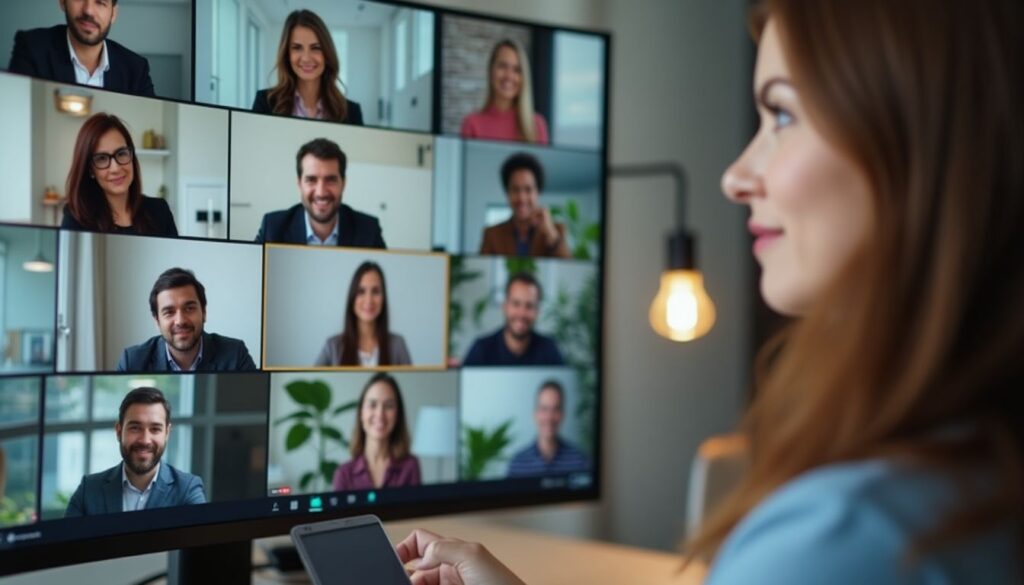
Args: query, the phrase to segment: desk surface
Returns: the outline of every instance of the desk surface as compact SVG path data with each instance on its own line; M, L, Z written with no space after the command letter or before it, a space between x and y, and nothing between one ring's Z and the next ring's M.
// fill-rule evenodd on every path
M393 543L402 540L415 528L422 528L452 537L482 543L529 585L573 585L585 583L594 585L632 583L643 585L698 585L703 581L704 569L694 565L681 574L681 555L592 541L567 538L479 521L454 518L427 519L385 523L386 530ZM254 579L254 584L265 585L283 582L265 574ZM302 582L289 579L289 583Z

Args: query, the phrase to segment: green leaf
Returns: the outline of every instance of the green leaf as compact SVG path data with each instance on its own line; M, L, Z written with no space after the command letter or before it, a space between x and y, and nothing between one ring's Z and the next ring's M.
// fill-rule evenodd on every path
M581 242L577 244L572 253L573 258L579 260L590 260L589 246L585 242Z
M286 436L286 451L292 451L300 447L308 441L312 434L313 430L312 428L300 422L293 425Z
M301 478L299 484L301 490L306 490L308 486L313 480L315 478L315 474L312 472L306 472Z
M295 402L305 406L311 406L318 412L323 412L329 407L331 400L331 391L329 386L324 382L319 380L311 381L298 380L290 383L285 386L286 390Z
M323 426L320 430L323 435L328 438L333 439L339 442L343 441L342 440L342 433L335 428L327 426Z
M276 425L280 424L289 420L298 419L306 419L313 418L313 415L307 411L298 411L293 413L286 416L280 418L273 423Z
M578 205L574 199L570 199L567 203L566 208L566 214L570 222L575 222L579 220L579 209Z
M340 414L349 410L352 410L358 407L358 400L354 400L343 404L337 407L332 411L332 415L336 416Z
M333 477L338 466L337 462L321 461L320 463L319 470L321 475L324 479L326 485L331 486L333 482Z
M561 206L554 205L549 208L552 219L557 219L562 217L563 213Z
M489 298L482 298L475 302L473 309L473 322L477 327L481 326L483 315L489 303Z
M584 229L583 233L583 237L586 241L591 242L595 242L599 241L600 237L600 224L594 223L589 225Z

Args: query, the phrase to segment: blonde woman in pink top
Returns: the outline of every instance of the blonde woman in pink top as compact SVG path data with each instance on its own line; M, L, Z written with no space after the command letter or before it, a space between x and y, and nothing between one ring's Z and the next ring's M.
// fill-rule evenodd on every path
M489 62L489 81L487 98L483 109L466 116L463 120L460 133L462 137L520 141L542 144L549 144L547 125L542 116L534 112L529 62L523 49L514 41L506 39L494 46Z

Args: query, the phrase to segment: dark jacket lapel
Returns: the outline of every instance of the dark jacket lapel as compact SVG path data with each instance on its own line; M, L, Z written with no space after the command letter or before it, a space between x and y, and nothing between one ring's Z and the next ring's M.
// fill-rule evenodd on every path
M339 229L338 246L353 246L355 234L355 215L348 206L341 204L339 207L338 219Z
M67 27L63 25L51 28L50 45L48 55L48 61L51 68L51 74L47 76L55 81L67 83L75 83L76 81L74 70L69 53L67 37Z
M166 355L167 356L166 343L162 336L157 336L157 342L153 344L154 350L148 357L147 371L169 371Z
M292 208L291 217L287 228L288 232L286 236L285 241L289 243L300 244L305 244L307 240L304 217L305 209L301 204Z
M153 491L146 504L146 509L165 507L170 493L174 486L174 477L167 463L162 461L160 467L157 479L153 486Z
M104 509L101 513L114 513L123 511L122 464L118 464L104 473L103 491Z

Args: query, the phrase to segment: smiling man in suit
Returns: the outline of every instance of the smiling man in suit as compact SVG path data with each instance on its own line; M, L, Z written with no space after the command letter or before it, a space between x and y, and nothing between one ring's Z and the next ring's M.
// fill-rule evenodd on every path
M64 517L75 517L206 503L203 480L198 476L181 471L161 461L171 432L170 404L159 389L141 386L130 391L122 401L115 430L123 462L105 471L85 476L71 498Z
M191 271L176 267L164 271L154 284L149 297L150 308L160 334L140 344L126 348L117 366L117 371L255 371L256 366L243 341L204 331L207 303L205 288Z
M317 138L303 145L297 153L296 162L300 202L289 209L267 213L264 217L255 240L259 243L278 243L375 248L386 248L378 220L373 216L356 211L341 202L346 182L347 157L337 144L325 138Z
M154 96L154 88L150 77L148 60L106 37L117 18L119 9L117 0L59 0L59 6L65 14L66 25L17 32L9 66L9 71L66 83L75 83L143 96Z

